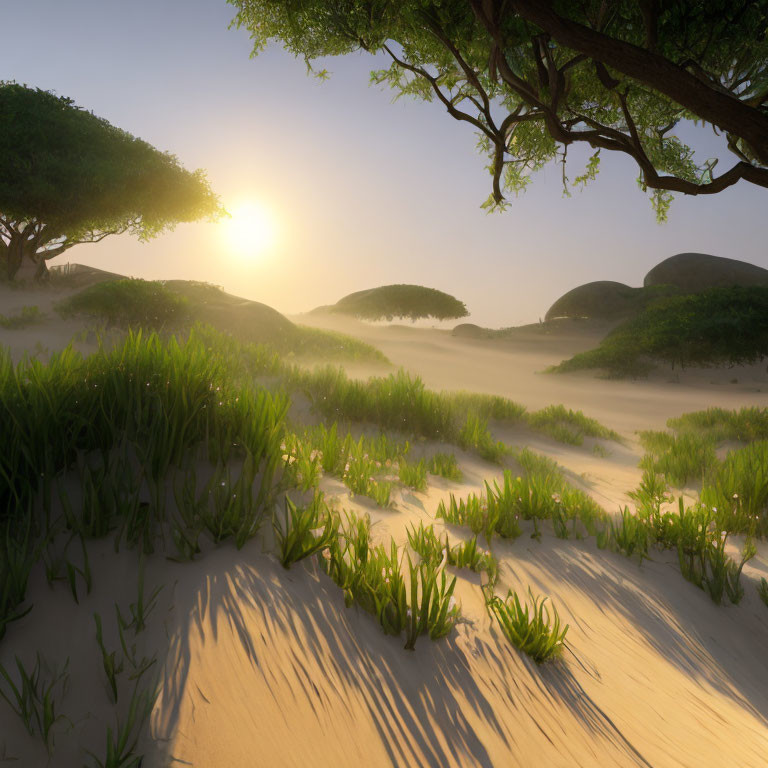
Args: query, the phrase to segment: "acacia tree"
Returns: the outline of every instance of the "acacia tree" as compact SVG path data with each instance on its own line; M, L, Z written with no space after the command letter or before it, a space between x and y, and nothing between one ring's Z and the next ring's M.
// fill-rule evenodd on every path
M187 172L174 156L161 151L74 104L73 100L14 83L4 82L0 84L0 275L13 279L22 268L40 278L47 274L46 262L77 244L98 242L109 235L129 232L144 241L174 227L176 223L216 217L223 212L202 171Z
M742 180L768 188L768 0L228 0L238 8L234 24L250 30L256 54L273 38L307 61L360 50L387 53L392 66L372 73L373 82L390 84L398 94L439 101L453 118L469 123L479 132L481 149L489 155L493 192L484 206L492 208L504 206L504 194L522 191L535 171L556 158L562 162L565 189L568 146L584 143L595 150L584 171L573 182L582 185L597 175L602 149L631 156L639 168L639 184L648 192L660 220L664 220L673 194L716 194ZM716 173L717 159L695 160L694 151L673 133L681 120L703 122L724 134L735 161L722 173Z

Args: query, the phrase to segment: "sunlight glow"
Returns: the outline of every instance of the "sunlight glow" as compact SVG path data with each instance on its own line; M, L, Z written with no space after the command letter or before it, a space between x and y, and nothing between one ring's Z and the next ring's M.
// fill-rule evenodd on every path
M226 245L230 253L246 258L259 257L272 246L275 240L276 232L274 217L266 207L256 201L244 201L229 209L231 217L223 222L223 232Z

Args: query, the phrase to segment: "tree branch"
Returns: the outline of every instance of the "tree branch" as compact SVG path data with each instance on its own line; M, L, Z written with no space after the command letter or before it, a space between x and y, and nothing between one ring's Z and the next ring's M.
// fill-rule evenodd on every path
M562 45L586 55L656 90L697 115L702 119L739 136L749 144L762 164L768 165L768 116L731 95L723 93L656 53L612 37L560 16L553 9L550 0L493 0L492 6L499 11L508 8L548 33ZM479 17L498 46L500 34L499 25L492 23L486 14L482 13ZM478 5L477 0L469 0L474 10Z
M382 47L390 56L396 64L402 68L426 79L439 99L444 105L451 116L458 120L468 122L473 125L495 142L496 137L493 131L479 120L465 112L458 110L442 91L437 83L437 79L432 76L423 68L414 66L398 58L385 43Z

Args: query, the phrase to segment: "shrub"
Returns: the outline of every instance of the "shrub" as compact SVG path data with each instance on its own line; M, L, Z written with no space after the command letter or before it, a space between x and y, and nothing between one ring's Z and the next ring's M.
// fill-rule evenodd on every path
M549 370L563 372L582 369L603 368L616 375L636 375L647 372L651 360L657 360L675 366L742 365L762 360L768 353L768 286L732 286L712 289L702 293L664 298L652 304L637 316L621 324L604 339L596 349L578 354Z
M109 325L153 328L157 329L180 324L190 316L190 304L187 298L167 288L162 282L137 279L121 279L102 282L91 285L60 303L57 308L62 315L85 315L98 318Z

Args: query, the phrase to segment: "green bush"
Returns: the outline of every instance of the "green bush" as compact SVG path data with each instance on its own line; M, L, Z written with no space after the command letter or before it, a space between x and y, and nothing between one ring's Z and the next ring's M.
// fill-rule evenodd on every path
M712 289L703 293L665 298L652 304L637 316L621 324L604 339L597 348L577 355L549 369L554 372L565 372L586 369L604 369L615 375L638 375L646 372L655 360L679 367L751 364L768 356L768 286L733 286Z
M183 323L190 316L190 303L187 298L167 288L162 282L137 279L121 279L97 283L88 287L59 303L57 308L62 315L84 315L98 318L109 325L128 327L162 328Z

